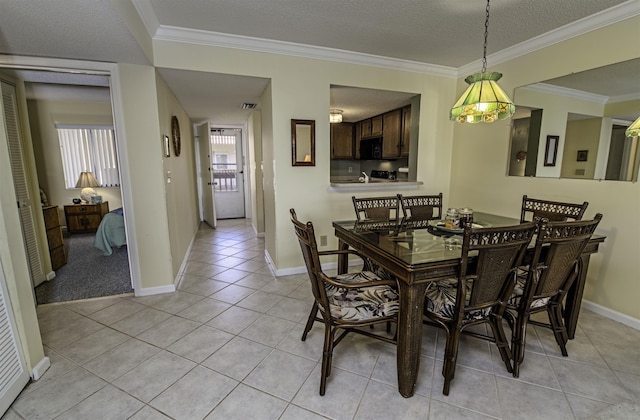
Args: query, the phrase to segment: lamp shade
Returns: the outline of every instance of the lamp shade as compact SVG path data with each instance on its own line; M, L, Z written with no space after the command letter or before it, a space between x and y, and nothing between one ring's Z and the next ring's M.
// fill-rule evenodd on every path
M486 73L482 72L469 76L464 80L470 85L454 105L450 112L450 120L462 123L466 122L471 123L483 122L488 123L493 122L499 119L506 119L512 116L515 112L515 106L511 100L500 87L496 82L502 77L502 73L496 72Z
M75 188L97 187L101 185L99 183L93 174L92 172L81 172L76 184Z
M626 129L625 134L626 137L636 137L640 136L640 117L639 117Z

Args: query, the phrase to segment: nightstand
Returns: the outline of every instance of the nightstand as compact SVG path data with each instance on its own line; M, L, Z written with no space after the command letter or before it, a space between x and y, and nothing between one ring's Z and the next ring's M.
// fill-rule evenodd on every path
M47 236L49 250L52 268L54 271L66 264L67 260L62 231L58 210L58 206L47 206L43 208L43 213Z
M90 233L96 231L104 215L109 212L108 202L104 202L99 204L73 204L64 206L65 215L67 227L67 231L69 234L76 233Z

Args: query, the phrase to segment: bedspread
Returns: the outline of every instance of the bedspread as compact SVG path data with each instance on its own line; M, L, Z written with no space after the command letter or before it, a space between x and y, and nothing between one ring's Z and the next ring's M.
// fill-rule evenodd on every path
M94 243L95 247L101 250L105 256L113 254L113 247L120 247L126 244L126 237L124 225L124 219L121 214L110 212L104 216L97 230Z

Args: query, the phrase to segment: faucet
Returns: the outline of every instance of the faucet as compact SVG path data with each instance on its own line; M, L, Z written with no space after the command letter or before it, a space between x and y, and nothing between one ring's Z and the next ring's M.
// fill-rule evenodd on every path
M364 183L369 183L369 177L366 172L363 171L362 173L363 177L362 178L364 179Z

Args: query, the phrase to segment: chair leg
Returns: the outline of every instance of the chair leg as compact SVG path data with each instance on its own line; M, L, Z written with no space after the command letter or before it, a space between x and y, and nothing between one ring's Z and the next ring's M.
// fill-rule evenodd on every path
M512 346L511 350L513 363L512 364L512 373L514 377L519 377L519 366L523 363L526 338L526 333L528 321L530 315L528 311L522 313L518 313L517 317L513 320L512 335ZM512 317L512 314L508 315Z
M443 395L449 395L450 384L454 377L455 372L460 331L455 329L448 332L445 350L442 373L444 377Z
M491 327L496 344L500 353L502 359L509 373L513 373L512 362L512 356L506 336L502 323L504 318L500 317L493 317L493 316L489 318L489 323Z
M568 353L566 348L566 344L568 340L568 335L562 319L562 311L561 304L557 303L553 303L548 306L548 312L549 318L551 325L556 341L560 348L563 356L567 357Z
M305 341L308 333L311 329L317 315L318 309L318 305L316 301L314 301L310 314L308 319L302 336L301 341Z
M323 350L321 370L321 379L319 395L323 396L325 395L326 385L327 379L331 372L331 361L334 342L334 331L329 322L325 322L325 336Z

